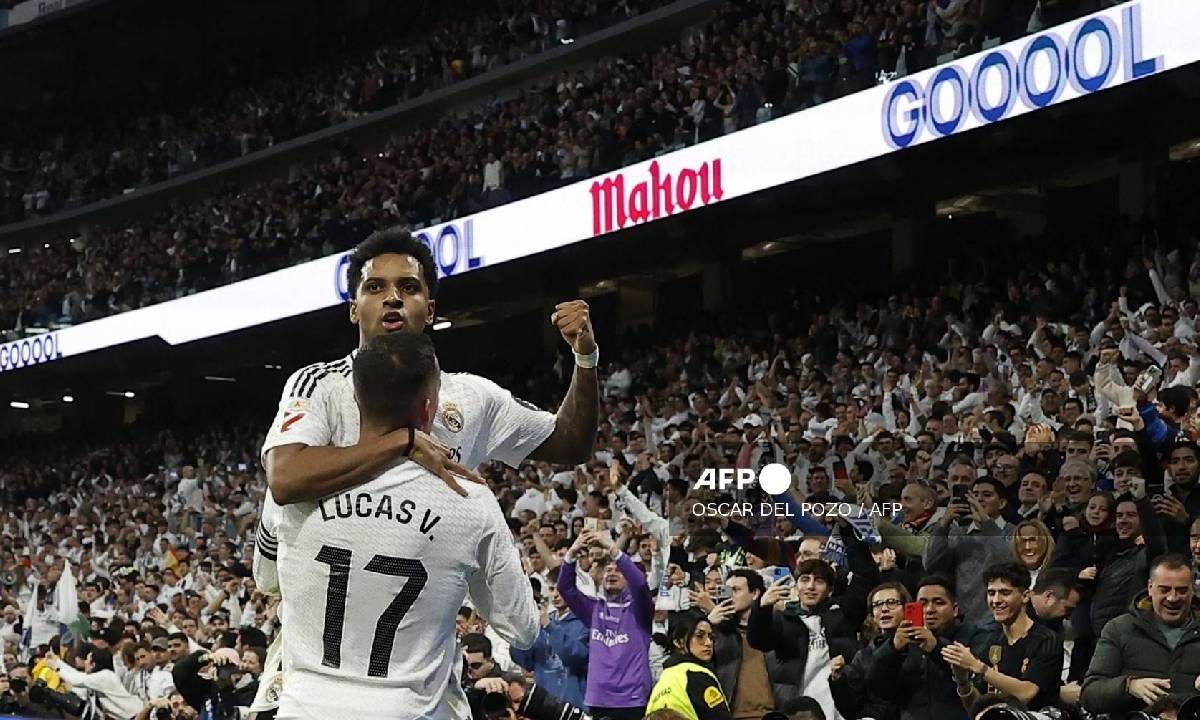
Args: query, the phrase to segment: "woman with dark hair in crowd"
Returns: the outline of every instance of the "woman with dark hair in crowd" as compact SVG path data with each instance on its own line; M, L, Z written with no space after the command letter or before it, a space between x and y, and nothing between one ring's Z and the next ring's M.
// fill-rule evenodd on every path
M689 720L732 720L732 715L728 701L715 674L710 666L713 658L714 646L713 626L708 619L693 612L686 612L672 619L668 637L668 650L671 654L664 664L663 673L652 691L646 710L647 714L664 709L674 710Z

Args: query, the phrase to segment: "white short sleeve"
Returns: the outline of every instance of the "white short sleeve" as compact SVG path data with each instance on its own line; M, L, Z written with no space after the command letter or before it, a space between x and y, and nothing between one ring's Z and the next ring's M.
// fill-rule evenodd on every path
M278 593L279 589L277 562L278 540L278 528L282 518L282 510L268 491L264 496L259 522L256 530L255 551L252 571L257 587L265 593Z
M486 457L499 460L512 467L516 467L544 442L554 431L556 424L556 415L540 409L528 402L515 398L511 393L490 380L479 378L481 391L485 393L484 403L486 416L483 435L487 445Z
M293 444L302 444L313 447L322 447L332 445L333 439L326 394L326 386L317 382L322 366L318 364L304 367L292 374L285 385L275 418L272 423L261 451L260 458L265 467L267 452L274 447Z

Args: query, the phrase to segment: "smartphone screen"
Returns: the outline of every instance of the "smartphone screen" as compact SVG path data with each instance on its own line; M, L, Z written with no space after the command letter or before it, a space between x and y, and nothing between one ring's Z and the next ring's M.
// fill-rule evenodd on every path
M835 460L833 464L834 474L834 478L837 480L844 480L848 478L847 470L844 461L840 460Z
M905 604L904 611L904 617L913 627L924 627L924 610L923 605L919 602L910 602Z
M584 529L594 531L599 528L599 518L584 518Z

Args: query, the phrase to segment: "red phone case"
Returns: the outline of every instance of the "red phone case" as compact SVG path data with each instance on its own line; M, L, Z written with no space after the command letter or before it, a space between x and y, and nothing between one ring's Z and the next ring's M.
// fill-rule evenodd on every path
M906 603L904 611L906 620L914 627L924 627L924 609L921 603L917 602Z

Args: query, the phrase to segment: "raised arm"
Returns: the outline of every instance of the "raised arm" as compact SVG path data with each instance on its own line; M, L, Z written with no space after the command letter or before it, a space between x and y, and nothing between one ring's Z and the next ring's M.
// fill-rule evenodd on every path
M594 338L588 305L583 299L557 305L551 319L575 354L575 365L570 387L555 417L554 432L529 456L533 459L559 464L576 464L586 461L592 452L599 419L599 388L595 366L598 361L598 347Z
M576 580L577 570L577 565L574 558L568 558L561 566L556 588L573 613L583 621L585 625L590 626L596 601L586 596L578 589Z

